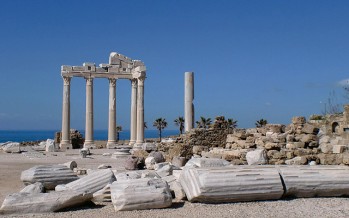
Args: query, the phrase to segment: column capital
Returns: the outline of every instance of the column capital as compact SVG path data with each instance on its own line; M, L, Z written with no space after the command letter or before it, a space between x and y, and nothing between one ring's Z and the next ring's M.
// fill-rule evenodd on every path
M144 85L145 77L142 76L142 77L137 78L138 82L138 86L143 86Z
M71 79L71 77L66 76L62 76L64 84L65 85L70 85Z
M137 83L138 83L137 79L130 79L132 87L137 87Z
M117 79L115 78L108 78L109 82L109 85L115 87L116 85L116 83Z
M86 85L92 85L93 83L93 78L91 77L85 77L86 83Z

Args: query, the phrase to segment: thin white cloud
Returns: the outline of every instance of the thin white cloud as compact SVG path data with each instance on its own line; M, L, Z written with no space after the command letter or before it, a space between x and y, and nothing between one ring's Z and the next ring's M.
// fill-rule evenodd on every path
M349 86L349 79L344 79L342 80L338 82L337 81L337 85L342 87L347 86Z

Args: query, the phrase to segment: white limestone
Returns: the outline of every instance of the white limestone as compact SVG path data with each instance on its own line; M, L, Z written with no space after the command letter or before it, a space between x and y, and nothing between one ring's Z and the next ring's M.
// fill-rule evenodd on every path
M93 198L92 200L94 203L99 202L111 202L111 184L107 184L104 188L94 193L93 194Z
M116 211L129 210L135 210L150 209L163 208L170 207L172 203L172 198L168 184L164 181L160 179L153 179L146 178L142 179L131 180L121 181L117 181L111 184L111 194L112 202Z
M216 203L219 202L236 202L262 200L273 200L280 199L284 193L283 188L278 171L274 167L256 166L228 166L230 167L202 168L185 167L182 172L179 181L183 188L189 201L194 202Z
M349 195L349 168L346 166L330 166L318 165L316 166L279 166L278 168L283 180L286 189L285 196L300 197L333 197L340 196Z
M0 209L0 214L18 214L39 213L43 213L54 212L62 209L71 207L83 204L91 199L92 199L92 194L88 194L72 191L65 191L61 192L39 193L28 193L24 192L20 193L16 193L6 196L6 197Z
M155 167L156 162L154 157L147 157L145 160L145 165L148 170L154 170L154 165Z
M32 193L30 194L37 193L44 193L44 189L45 191L43 184L41 182L37 182L33 184L31 184L29 185L24 188L19 192L22 193Z
M7 153L19 153L21 152L20 147L20 143L16 142L7 142L9 143L5 143L2 147L2 150Z
M137 97L137 135L136 144L139 145L143 144L144 142L144 85L145 75L141 75L136 79L138 79L138 83L137 92L138 90Z
M86 78L86 109L85 128L85 137L84 148L93 148L95 147L94 143L93 130L94 129L93 126L94 119L93 118L93 78L89 77Z
M72 146L70 136L70 87L71 77L62 75L63 81L64 81L63 92L63 97L62 116L62 136L60 144L60 149L63 150L72 149Z
M53 139L47 139L46 142L46 150L45 148L46 152L54 152L55 150L55 144Z
M259 165L266 164L267 162L267 154L265 149L255 149L257 150L247 152L246 157L246 158L248 165Z
M106 185L111 183L115 181L116 179L113 172L109 169L100 169L102 170L97 170L90 174L79 179L64 185L66 189L72 190L80 192L90 193L94 193L104 188Z
M62 184L66 184L73 181L78 179L78 178L71 169L63 165L38 165L40 166L35 166L29 169L22 172L21 175L21 181L22 181L27 185L32 184L37 182L41 182L44 186L45 188L50 190L55 188L55 186Z
M135 144L137 135L137 87L138 82L136 79L132 79L131 82L132 89L131 96L131 114L130 133L130 143L128 144L132 145Z
M109 79L109 110L108 129L108 137L107 148L111 148L116 146L116 136L117 132L116 127L116 84L117 80L115 79Z
M194 76L193 72L185 72L185 103L184 101L185 107L185 131L190 131L194 126L194 120L195 122L194 113L194 107L193 103L194 97Z
M227 161L222 159L214 158L192 158L186 163L185 167L222 167L230 165L231 164Z

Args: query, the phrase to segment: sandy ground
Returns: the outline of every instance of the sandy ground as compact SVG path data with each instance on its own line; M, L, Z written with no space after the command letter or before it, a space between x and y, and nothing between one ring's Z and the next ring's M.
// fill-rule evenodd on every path
M311 198L307 199L301 198L275 201L250 202L244 203L218 204L206 204L183 202L174 202L171 208L139 211L129 211L115 212L111 203L87 206L49 214L36 214L16 215L11 217L81 217L85 218L94 217L153 217L213 217L217 218L222 217L284 217L349 217L349 198ZM73 160L77 162L79 168L95 169L101 164L108 164L119 171L123 171L123 158L115 159L106 156L102 156L103 153L113 153L113 150L102 149L92 150L93 155L89 158L82 159L78 154L78 150L74 150L66 152L61 152L49 153L35 157L36 155L29 152L20 154L7 154L0 151L0 201L1 203L8 194L21 190L24 186L20 180L20 175L22 171L36 165L47 164L64 163Z

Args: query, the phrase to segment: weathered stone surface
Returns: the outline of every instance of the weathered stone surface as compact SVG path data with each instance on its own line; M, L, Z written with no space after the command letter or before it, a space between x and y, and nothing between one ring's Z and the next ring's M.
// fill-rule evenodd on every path
M248 165L256 165L267 164L267 159L266 150L264 149L256 149L256 150L248 152L247 151L246 157Z
M22 193L33 193L31 194L38 193L44 193L45 189L42 183L41 182L37 182L33 184L31 184L29 185L24 188L19 192Z
M143 143L142 145L142 149L149 152L150 151L155 151L157 148L156 144L152 143Z
M95 202L111 202L111 187L110 189L111 184L107 184L104 188L94 193L93 192L93 196L92 201Z
M346 147L346 145L333 145L333 153L336 154L343 153Z
M301 116L299 117L293 117L292 120L292 124L305 124L306 122L306 118Z
M167 163L157 163L156 165L155 163L154 169L155 169L157 174L161 177L163 177L167 176L172 175L173 168L171 164Z
M54 212L62 209L71 207L81 205L93 198L92 197L92 194L88 194L72 191L65 191L61 192L39 193L34 194L22 192L24 193L17 193L9 195L6 197L0 209L0 214L20 214L37 213L41 213Z
M294 157L293 159L287 160L284 162L288 165L304 165L308 163L306 162L308 162L306 157L302 156L303 157Z
M94 171L93 173L89 174L86 176L82 177L79 179L64 185L66 189L81 192L90 193L92 194L104 188L106 185L111 183L115 181L116 179L113 172L109 169L102 169L100 170Z
M187 197L186 196L184 191L180 183L178 182L176 177L172 175L164 177L162 179L167 182L171 191L175 198L179 200L182 200Z
M46 152L53 152L57 149L55 149L55 144L53 139L47 139L46 142L46 150L45 148Z
M194 202L216 203L219 202L238 202L243 201L266 200L280 199L283 194L283 188L278 171L274 167L256 166L228 166L230 167L218 168L201 168L185 167L182 172L179 181L183 188L189 201Z
M116 211L129 210L154 209L157 208L163 208L170 207L172 203L172 198L168 184L164 181L160 179L153 179L146 178L142 179L131 180L121 181L117 181L112 183L111 188L111 194L112 202Z
M279 166L279 171L283 179L286 188L285 192L285 196L302 197L328 197L345 196L349 195L349 168L341 166L321 166L316 166Z
M21 152L20 147L20 143L16 142L6 142L8 143L4 143L2 146L2 150L7 153L19 153Z
M312 125L308 123L305 123L303 126L302 131L303 133L310 134L317 134L319 131L319 129Z
M29 169L22 172L21 177L21 181L23 181L25 185L32 184L38 182L42 183L46 189L51 190L55 188L55 186L62 184L66 184L73 181L78 179L78 176L74 174L74 172L69 168L63 165L38 165L40 166L35 166Z
M162 153L163 152L160 152L152 151L149 155L148 157L154 157L156 163L166 162L165 161L165 159Z
M187 160L185 157L174 156L171 163L172 165L179 168L184 166L186 164Z
M97 169L105 169L112 168L110 165L104 164L102 164L98 166Z
M320 163L323 165L338 165L342 163L343 161L343 155L341 154L318 154L318 158L320 159Z
M129 172L124 172L116 174L117 181L129 180L133 179L137 179L141 178L141 173L137 171L127 171Z
M77 163L74 161L70 161L63 164L64 165L70 169L73 170L75 168L77 168Z
M321 152L326 153L324 154L331 153L333 150L333 145L332 145L328 143L324 143L320 144L320 146Z
M186 163L185 167L222 167L230 165L230 164L228 161L220 159L210 158L192 158Z
M125 164L124 166L126 170L133 170L142 169L144 166L144 158L142 157L130 156L125 160Z
M154 170L154 165L155 167L156 162L154 157L150 157L148 156L145 160L145 165L148 170Z

